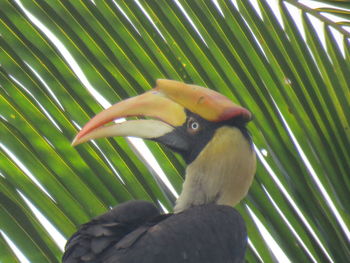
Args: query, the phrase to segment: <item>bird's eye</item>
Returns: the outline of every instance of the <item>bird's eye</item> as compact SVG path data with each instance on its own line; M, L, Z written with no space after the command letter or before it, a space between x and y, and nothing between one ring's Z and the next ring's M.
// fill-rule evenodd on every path
M196 130L200 127L199 126L198 122L192 122L191 124L191 128L192 130Z
M197 133L200 129L200 125L199 122L192 118L191 117L188 121L187 126L188 132L192 133L193 134Z

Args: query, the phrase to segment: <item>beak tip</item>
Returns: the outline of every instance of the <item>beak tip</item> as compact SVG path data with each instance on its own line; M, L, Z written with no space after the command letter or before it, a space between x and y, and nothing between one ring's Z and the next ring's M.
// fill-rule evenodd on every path
M72 140L71 144L73 147L79 145L80 143L77 137L77 136Z

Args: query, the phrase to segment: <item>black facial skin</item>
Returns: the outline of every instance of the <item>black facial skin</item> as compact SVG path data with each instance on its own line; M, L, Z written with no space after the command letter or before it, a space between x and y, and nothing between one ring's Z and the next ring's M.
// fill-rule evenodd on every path
M236 117L226 121L220 122L210 122L204 119L198 115L187 110L186 111L187 119L185 123L181 126L177 127L171 132L163 136L152 139L167 146L171 149L181 154L187 164L191 163L195 159L205 146L211 139L218 128L222 126L231 126L236 127L240 129L246 139L251 143L251 138L249 133L246 127L246 121L240 117Z

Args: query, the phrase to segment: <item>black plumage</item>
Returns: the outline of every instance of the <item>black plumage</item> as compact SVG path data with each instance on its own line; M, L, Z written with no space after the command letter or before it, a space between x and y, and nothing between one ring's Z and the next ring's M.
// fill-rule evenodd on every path
M243 262L247 239L244 221L238 212L233 208L228 206L211 204L196 206L180 213L161 215L156 207L151 203L144 201L129 201L118 206L107 213L95 218L87 224L82 225L77 233L68 241L63 259L64 263L88 262L119 263L176 263L180 262L193 263L220 263Z
M72 144L77 145L92 139L115 136L134 136L158 142L181 154L187 164L185 180L181 192L174 207L174 214L161 214L153 204L145 201L131 201L121 204L105 214L95 218L90 222L83 225L68 241L63 259L63 263L90 263L95 262L112 263L228 263L243 262L247 243L247 235L244 221L240 215L232 206L238 204L247 193L253 179L256 167L256 159L249 133L246 128L246 124L251 118L251 112L233 103L227 98L213 90L169 80L158 80L156 88L143 94L120 102L103 111L90 120L76 136ZM119 124L105 125L115 119L142 116L147 119L127 120Z

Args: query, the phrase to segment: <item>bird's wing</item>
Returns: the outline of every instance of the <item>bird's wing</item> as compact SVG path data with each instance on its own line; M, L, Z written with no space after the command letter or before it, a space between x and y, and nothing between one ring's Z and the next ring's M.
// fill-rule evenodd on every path
M128 235L123 238L117 245L110 248L104 253L99 262L108 263L185 263L233 263L244 262L244 258L247 241L247 235L244 221L238 212L231 207L211 204L207 205L193 207L182 212L168 217L160 222L153 225L149 225L142 230L142 235L137 234L136 239Z
M196 263L235 263L244 262L244 258L247 241L247 235L244 221L238 212L233 207L212 204L208 205L196 206L174 215L160 215L158 210L150 203L133 201L122 204L105 214L82 226L76 234L68 241L63 259L63 263L81 263L85 262L104 263Z
M157 208L151 203L144 201L130 201L117 206L110 211L102 215L95 218L91 221L81 226L77 232L68 240L62 260L63 263L101 262L102 255L117 243L120 248L131 246L147 229L146 227L140 227L146 222L159 221L160 214ZM122 240L119 245L118 242Z

